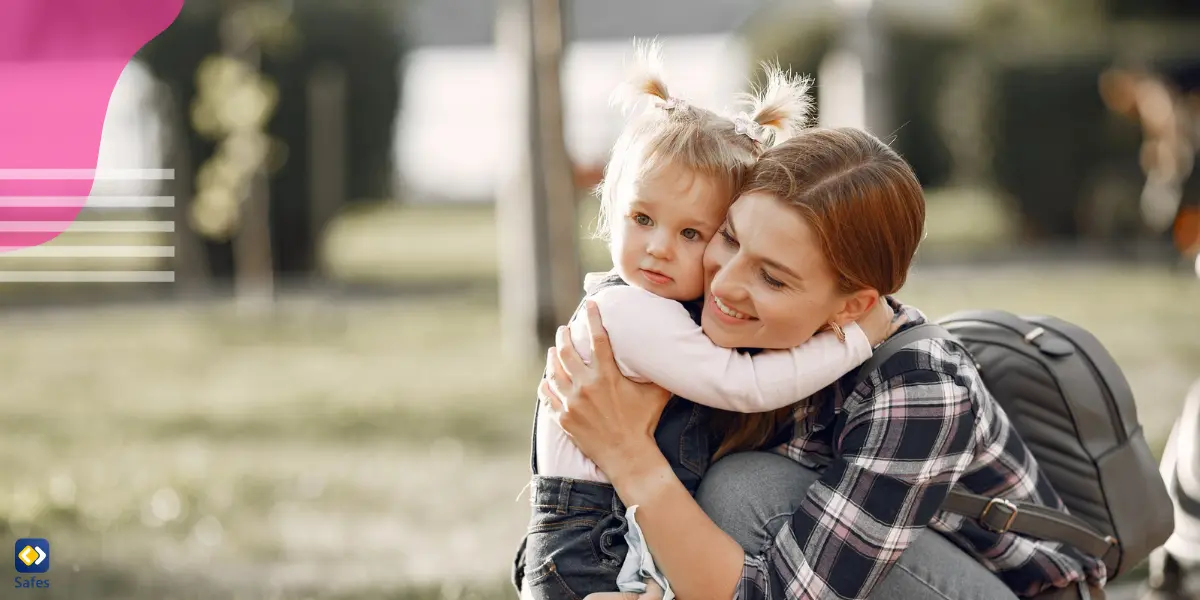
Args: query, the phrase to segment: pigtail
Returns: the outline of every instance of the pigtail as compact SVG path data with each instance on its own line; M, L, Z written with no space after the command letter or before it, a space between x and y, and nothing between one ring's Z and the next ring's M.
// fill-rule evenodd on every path
M777 64L763 63L763 68L767 81L764 87L755 89L751 94L742 94L742 98L750 107L750 112L743 117L754 123L752 129L760 129L757 139L768 147L782 142L792 137L808 126L813 104L809 94L812 84L811 78L794 74L784 69Z
M663 67L661 42L652 41L635 41L634 63L627 77L614 90L610 99L612 104L618 106L626 115L641 101L650 98L657 104L665 106L672 102L668 89L662 77Z

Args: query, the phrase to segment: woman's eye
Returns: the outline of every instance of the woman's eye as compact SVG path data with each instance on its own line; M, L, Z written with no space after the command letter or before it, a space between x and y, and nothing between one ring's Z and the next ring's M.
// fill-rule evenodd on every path
M774 278L768 273L764 270L761 270L761 275L765 283L772 288L779 289L783 287L784 283Z
M696 230L691 228L686 228L681 233L685 239L691 240L695 240L700 238L701 236L700 232Z
M638 224L644 226L649 226L653 225L653 220L644 214L638 213L633 216L633 220Z
M718 232L723 239L727 245L734 247L738 246L736 239L729 233L727 229L721 228Z

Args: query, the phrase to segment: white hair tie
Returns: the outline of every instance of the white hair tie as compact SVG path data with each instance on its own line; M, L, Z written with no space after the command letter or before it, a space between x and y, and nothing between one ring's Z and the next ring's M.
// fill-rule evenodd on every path
M664 110L669 111L676 109L684 109L687 107L687 103L683 100L675 97L669 97L658 105Z
M765 144L769 133L765 127L754 120L745 112L741 112L733 119L735 132L746 136L752 140L761 144Z

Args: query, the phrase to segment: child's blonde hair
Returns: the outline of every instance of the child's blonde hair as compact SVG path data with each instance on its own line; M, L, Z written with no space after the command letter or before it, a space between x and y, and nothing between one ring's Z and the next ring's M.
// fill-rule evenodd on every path
M808 92L812 80L786 72L777 65L763 64L767 85L739 96L750 110L731 117L692 105L671 95L662 77L661 45L656 42L636 42L636 63L634 71L614 92L613 99L627 115L641 100L650 99L652 104L641 113L628 120L613 149L598 191L601 201L595 237L610 239L614 220L617 186L627 176L639 178L668 162L704 175L726 179L731 202L748 169L764 150L791 137L807 125L811 104Z

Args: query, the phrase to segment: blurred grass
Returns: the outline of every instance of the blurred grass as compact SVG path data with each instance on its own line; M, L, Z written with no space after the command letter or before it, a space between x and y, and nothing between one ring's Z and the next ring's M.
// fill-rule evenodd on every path
M498 273L497 251L499 243L493 205L470 204L449 206L431 205L398 205L387 203L375 205L362 205L346 211L327 231L322 254L325 268L339 279L347 281L403 281L411 283L440 283L448 281L475 280L494 282ZM590 237L595 225L597 203L590 198L579 204L580 258L589 270L605 269L609 263L607 250L603 243Z
M394 281L439 283L460 280L495 281L498 269L497 249L500 242L497 236L494 204L436 205L400 205L389 203L357 205L344 213L327 231L323 247L324 268L340 279L350 281ZM923 253L948 253L964 258L980 251L1014 244L1017 226L999 198L981 189L942 189L927 192L927 236L923 244ZM596 199L589 196L581 199L577 208L581 260L587 270L604 270L611 265L606 244L592 238L598 207Z
M0 316L1 417L8 426L0 447L12 459L0 476L0 531L49 538L54 545L51 598L273 598L458 600L512 597L503 579L527 514L524 499L514 500L528 477L527 443L538 364L502 356L494 295L330 302L314 297L287 297L270 313L241 313L233 305L172 305ZM1164 437L1187 387L1200 372L1200 283L1162 270L1110 266L1068 267L1032 264L1015 267L917 268L900 298L936 316L963 308L988 307L1055 314L1091 329L1128 373L1150 437ZM495 236L489 211L479 207L417 208L354 213L339 222L329 240L326 265L337 277L427 282L495 278ZM604 268L604 246L587 241L589 268Z
M336 598L365 586L394 593L451 580L488 587L497 580L496 557L509 551L522 528L523 505L514 501L525 480L528 465L522 454L536 365L506 362L497 354L495 310L469 299L338 307L285 302L272 318L240 315L231 307L111 309L84 314L27 316L0 321L0 373L6 383L0 413L13 427L0 440L0 450L16 458L0 477L0 523L13 536L32 534L52 539L57 592L72 598L155 597L162 583L215 579L207 584L241 591L319 588ZM112 577L118 577L111 597L101 590Z

